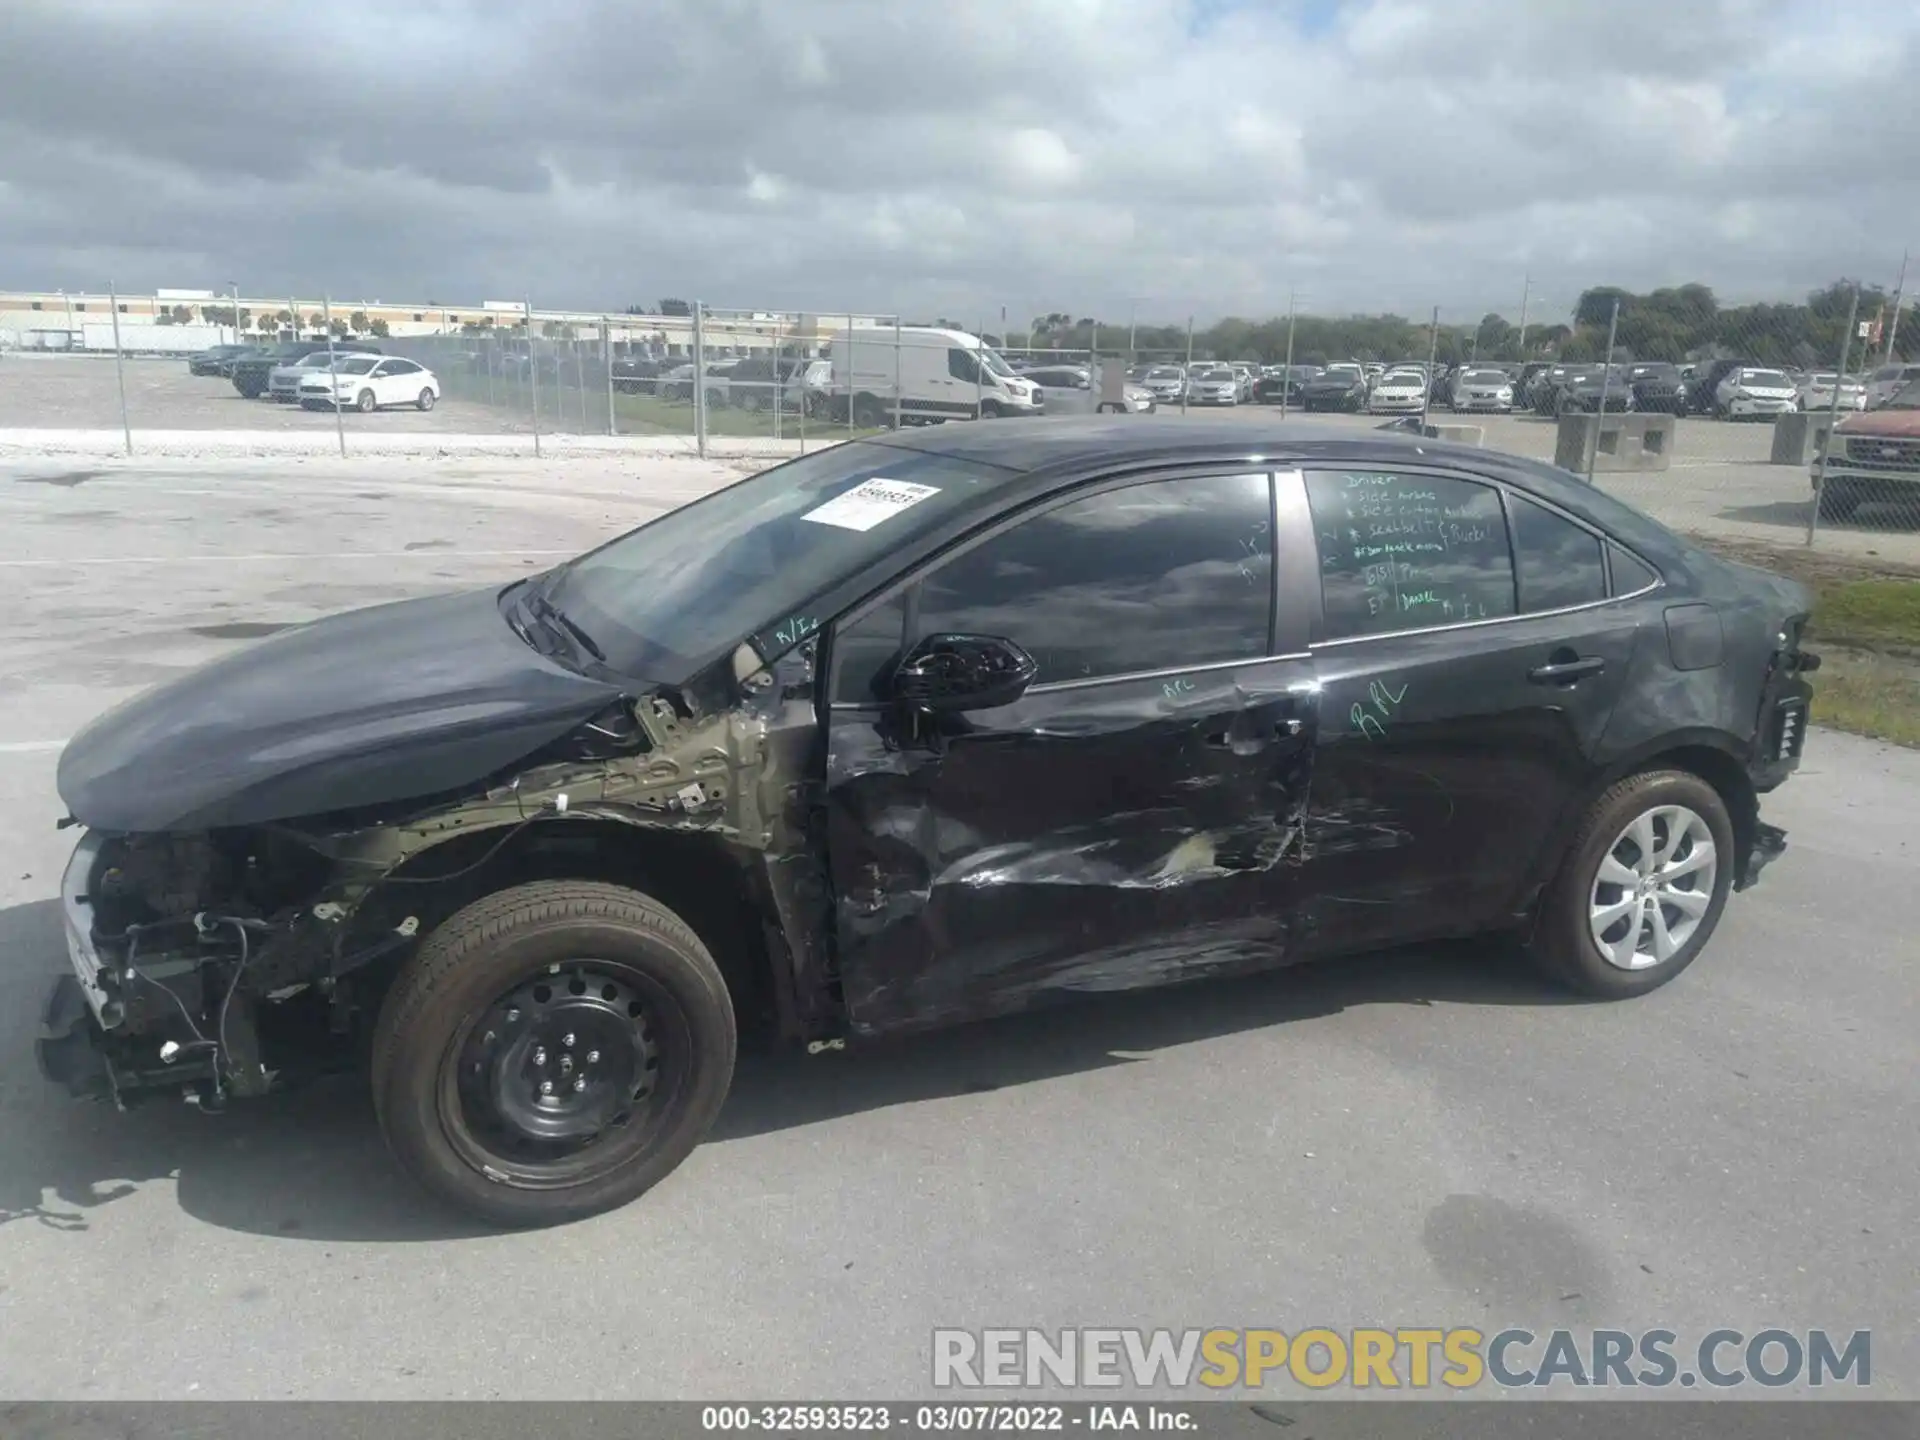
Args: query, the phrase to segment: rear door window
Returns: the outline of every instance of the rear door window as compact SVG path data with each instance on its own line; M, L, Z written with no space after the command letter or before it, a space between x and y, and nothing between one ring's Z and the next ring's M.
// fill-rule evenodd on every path
M1509 491L1507 497L1516 565L1520 613L1533 613L1605 600L1607 591L1602 542L1598 536L1557 513Z
M1499 492L1492 486L1450 477L1366 470L1306 472L1306 488L1319 552L1326 635L1328 640L1418 630L1516 614L1514 566Z

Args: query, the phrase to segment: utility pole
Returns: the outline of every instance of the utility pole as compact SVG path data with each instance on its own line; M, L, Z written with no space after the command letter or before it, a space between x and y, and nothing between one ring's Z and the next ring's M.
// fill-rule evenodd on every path
M1530 296L1530 271L1523 277L1523 294L1518 339L1519 354L1516 358L1524 360Z
M1883 366L1891 363L1899 324L1900 310L1903 299L1905 279L1909 257L1909 252L1904 251L1898 279L1892 302L1892 311L1888 325L1882 362Z
M1290 289L1289 310L1289 320L1287 336L1286 358L1281 385L1281 416L1283 420L1287 417L1292 380L1295 334L1295 325L1297 314L1297 292Z
M233 341L236 345L240 343L240 326L237 281L230 280L229 284L232 303L231 319L233 331Z

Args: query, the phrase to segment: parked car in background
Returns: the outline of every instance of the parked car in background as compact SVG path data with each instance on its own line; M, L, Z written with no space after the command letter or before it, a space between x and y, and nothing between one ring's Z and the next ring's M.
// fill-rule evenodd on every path
M1626 373L1631 390L1634 409L1645 412L1656 412L1681 416L1687 413L1688 404L1686 384L1678 367L1668 362L1642 362L1627 366Z
M234 388L245 398L254 399L267 394L271 373L279 366L290 365L317 353L324 354L330 348L327 340L287 341L259 348L231 361L230 376ZM380 354L379 347L358 342L344 343L336 340L331 344L336 353L343 351L358 354Z
M1417 370L1397 369L1385 373L1372 387L1365 401L1368 414L1400 414L1423 411L1428 403L1428 384L1426 376Z
M1189 371L1186 390L1186 402L1191 406L1231 406L1240 403L1240 378L1233 369L1224 365L1198 365Z
M1179 403L1185 386L1185 371L1177 365L1154 365L1146 368L1139 383L1160 403Z
M249 352L254 347L243 344L218 344L191 356L188 361L188 369L191 376L218 376L227 373L226 368L234 358Z
M1821 459L1817 455L1811 468L1821 518L1847 520L1864 501L1896 502L1909 520L1920 513L1920 374L1907 384L1870 411L1850 413L1835 426L1823 474Z
M1879 408L1914 381L1920 379L1920 363L1897 363L1881 367L1872 373L1867 383L1865 408L1870 410Z
M1537 414L1552 416L1559 414L1560 393L1583 368L1577 364L1555 363L1537 373L1529 386L1528 405Z
M616 391L627 394L656 393L661 377L680 367L685 361L664 357L615 358L612 365L612 381Z
M350 408L366 414L384 408L407 406L429 412L440 398L440 383L432 371L414 361L399 357L383 358L377 355L354 355L338 360L332 369L304 369L297 398L304 409Z
M1259 403L1279 403L1283 400L1290 405L1304 404L1306 385L1322 371L1316 366L1297 364L1290 368L1285 365L1265 367L1255 384L1253 399Z
M1634 407L1633 390L1622 366L1595 365L1574 370L1557 391L1556 414L1615 412L1630 412Z
M903 1034L1103 992L1248 972L1442 938L1514 937L1550 982L1595 1000L1628 1001L1679 979L1787 841L1762 805L1800 766L1816 659L1800 647L1811 598L1799 584L1712 556L1566 471L1484 450L1365 432L1344 439L1244 421L1093 420L939 426L827 447L719 489L545 572L315 619L125 700L75 733L58 759L58 799L78 829L53 925L19 927L9 950L22 977L60 958L34 1048L49 1081L119 1103L244 1102L326 1072L359 1074L392 1157L427 1192L494 1226L553 1225L631 1202L684 1162L726 1106L741 1032L767 1015L766 1040L797 1046ZM315 1103L256 1113L243 1133L298 1142ZM1589 1024L1631 1065L1634 1026ZM1497 943L1461 953L1501 987ZM1720 986L1686 1002L1710 1018Z
M1514 394L1511 377L1504 370L1474 367L1456 371L1448 388L1448 402L1455 413L1488 412L1506 414L1514 409Z
M1796 408L1803 411L1832 411L1837 398L1839 410L1854 411L1866 409L1867 383L1858 376L1849 375L1843 379L1834 372L1811 372L1796 387Z
M297 403L301 399L300 384L310 372L325 372L329 365L343 360L377 352L363 352L342 343L331 349L318 350L298 361L274 367L269 373L268 398L278 403L287 404Z
M1368 382L1363 368L1354 364L1339 363L1327 367L1322 373L1307 381L1302 390L1302 405L1307 412L1329 412L1358 413L1365 409L1368 390Z
M1253 400L1254 390L1258 376L1257 367L1249 362L1233 362L1230 366L1234 373L1238 387L1237 396L1240 403L1249 403Z
M1725 378L1743 368L1759 368L1753 360L1719 359L1697 365L1688 380L1688 407L1692 414L1714 414L1718 412L1718 391Z
M1122 400L1108 403L1103 396L1103 377L1085 365L1034 366L1021 377L1043 387L1047 414L1083 414L1103 411L1111 403L1118 403L1124 413L1148 413L1156 408L1156 397L1146 386L1123 380Z
M1794 385L1786 374L1777 369L1742 367L1729 372L1720 380L1715 392L1716 412L1722 419L1771 418L1795 409L1799 400Z

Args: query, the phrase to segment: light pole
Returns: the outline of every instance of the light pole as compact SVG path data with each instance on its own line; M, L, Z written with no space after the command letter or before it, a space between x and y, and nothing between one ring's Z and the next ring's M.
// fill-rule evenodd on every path
M232 303L231 318L233 333L233 344L240 344L240 312L238 297L237 281L229 280L229 286Z
M66 348L70 350L73 348L73 339L72 298L70 294L62 289L60 293L64 299L66 311Z

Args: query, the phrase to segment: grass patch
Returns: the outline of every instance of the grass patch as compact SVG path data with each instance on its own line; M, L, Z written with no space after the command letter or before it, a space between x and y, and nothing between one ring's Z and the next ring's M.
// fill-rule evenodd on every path
M1820 640L1867 648L1897 647L1920 651L1920 580L1868 579L1833 584L1818 588L1812 630Z
M1920 748L1920 668L1906 659L1832 646L1821 649L1822 667L1811 677L1814 688L1813 720L1819 724L1904 745Z

